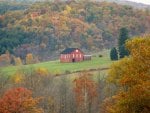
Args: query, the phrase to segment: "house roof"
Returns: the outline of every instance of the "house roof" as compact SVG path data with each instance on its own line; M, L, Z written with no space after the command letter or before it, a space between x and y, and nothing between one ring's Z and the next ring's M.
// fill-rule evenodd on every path
M68 54L72 52L77 49L81 51L80 49L76 48L66 48L65 50L60 53L63 54Z

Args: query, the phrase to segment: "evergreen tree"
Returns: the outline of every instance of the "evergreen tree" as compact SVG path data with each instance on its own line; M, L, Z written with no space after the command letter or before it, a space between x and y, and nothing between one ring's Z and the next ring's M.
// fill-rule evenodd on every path
M129 38L128 33L128 32L127 28L124 27L120 29L120 33L119 36L118 45L119 47L125 44L125 41Z
M129 53L125 46L126 45L123 45L119 47L119 56L120 58L124 58L124 57L129 55Z
M122 58L129 55L129 53L125 46L125 43L128 38L129 40L128 32L127 28L124 27L120 29L119 39L118 42L119 56L121 58Z
M113 60L118 60L118 53L116 48L114 47L113 47L110 52L110 59Z

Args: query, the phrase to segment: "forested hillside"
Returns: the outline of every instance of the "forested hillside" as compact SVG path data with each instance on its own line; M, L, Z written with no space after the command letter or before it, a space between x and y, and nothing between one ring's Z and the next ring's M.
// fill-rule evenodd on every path
M24 60L27 53L31 53L37 56L42 60L49 59L56 56L61 50L67 47L77 47L82 49L86 51L99 51L104 48L110 48L113 46L117 45L118 34L120 28L125 27L129 30L130 37L131 36L146 34L150 32L150 11L147 9L135 9L130 6L124 5L118 5L117 3L101 2L93 2L81 0L77 2L73 1L59 2L60 1L54 2L36 2L31 5L31 4L24 3L10 2L9 5L5 2L0 2L0 18L0 54L5 53L7 49L10 53L20 57ZM2 4L6 4L7 8L2 8L6 6Z

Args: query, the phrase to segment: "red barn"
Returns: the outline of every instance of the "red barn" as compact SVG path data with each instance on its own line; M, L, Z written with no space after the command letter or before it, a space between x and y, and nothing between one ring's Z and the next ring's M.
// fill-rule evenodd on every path
M84 59L84 54L80 49L76 48L69 48L65 49L65 50L61 52L60 58L60 62L77 62L85 60Z

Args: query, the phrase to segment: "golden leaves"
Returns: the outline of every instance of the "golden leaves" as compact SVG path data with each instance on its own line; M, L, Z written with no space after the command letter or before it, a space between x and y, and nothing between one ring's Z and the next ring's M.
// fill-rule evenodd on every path
M15 64L16 66L21 65L22 65L22 61L21 61L20 57L16 57L18 58L14 57Z
M26 64L32 64L34 62L33 59L33 55L30 53L29 52L26 56Z
M18 71L19 72L17 72L13 75L12 79L16 84L21 83L24 79L24 77L23 73L22 73Z
M108 109L109 113L139 113L147 113L150 106L149 107L150 97L150 92L149 94L150 88L150 42L150 37L148 34L147 36L134 38L128 41L127 41L126 45L129 50L131 55L127 58L124 58L117 62L113 64L109 72L108 81L111 83L113 83L121 87L118 87L118 91L116 95L115 96L115 101L114 105L111 105L110 108L113 108L114 111Z
M38 75L45 76L49 75L49 73L47 69L45 68L39 67L41 68L36 69L36 72Z

